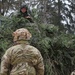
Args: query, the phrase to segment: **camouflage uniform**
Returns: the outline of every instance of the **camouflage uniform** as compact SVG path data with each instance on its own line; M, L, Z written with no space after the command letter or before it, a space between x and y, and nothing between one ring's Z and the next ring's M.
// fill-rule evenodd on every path
M30 23L34 23L34 22L29 13L28 12L28 7L26 5L22 5L24 6L21 6L20 10L17 14L18 19L19 18L23 17L29 21ZM24 12L20 11L24 8L27 10Z
M31 35L28 31L27 29L21 28L23 29L19 29L13 33L14 39L15 42L16 40L16 44L17 45L13 46L6 51L2 58L1 67L1 75L44 75L44 66L43 59L41 55L41 54L38 49L30 45L29 44L27 41L24 41L30 39Z

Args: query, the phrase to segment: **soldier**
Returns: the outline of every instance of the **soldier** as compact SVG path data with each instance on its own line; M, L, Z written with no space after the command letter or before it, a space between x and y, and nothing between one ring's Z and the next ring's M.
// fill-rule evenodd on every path
M21 6L19 14L16 16L21 17L23 17L28 20L30 21L28 22L34 23L32 19L28 13L28 9L26 5L22 5L24 6Z
M14 32L13 32L12 36L13 34L14 39L13 40L15 44L15 45L9 48L5 53L2 58L1 63L1 75L44 75L44 66L43 59L41 55L41 54L38 49L30 45L29 46L28 39L29 41L32 36L30 32L26 29L24 28L19 28L21 29L18 29Z

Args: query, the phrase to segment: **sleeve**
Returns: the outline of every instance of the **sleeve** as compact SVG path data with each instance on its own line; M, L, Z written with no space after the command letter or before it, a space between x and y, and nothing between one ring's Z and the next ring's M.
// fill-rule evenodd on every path
M30 23L34 23L34 21L30 18L26 18L28 19Z
M1 75L10 75L7 73L9 73L10 61L9 51L6 51L6 52L3 56L1 60Z
M44 75L44 65L43 58L40 52L38 54L37 65L35 66L36 70L36 75Z

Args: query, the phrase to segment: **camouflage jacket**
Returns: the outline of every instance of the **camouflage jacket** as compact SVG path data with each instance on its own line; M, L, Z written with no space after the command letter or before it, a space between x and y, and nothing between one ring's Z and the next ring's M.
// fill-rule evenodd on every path
M39 51L39 50L32 46L24 44L19 44L17 45L16 45L8 49L3 56L1 62L1 75L44 75L44 66L43 59Z

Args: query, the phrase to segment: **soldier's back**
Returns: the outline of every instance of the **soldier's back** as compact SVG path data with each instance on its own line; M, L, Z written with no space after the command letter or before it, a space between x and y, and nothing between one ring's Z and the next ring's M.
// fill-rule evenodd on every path
M36 72L34 67L37 63L38 51L37 49L32 46L28 45L21 44L11 47L11 61L12 69L10 75L20 75L18 74L23 75L36 75Z

